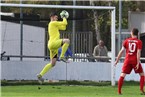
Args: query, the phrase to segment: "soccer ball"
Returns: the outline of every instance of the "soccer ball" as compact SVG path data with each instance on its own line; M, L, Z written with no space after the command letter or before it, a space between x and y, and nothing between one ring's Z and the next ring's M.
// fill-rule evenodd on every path
M65 10L63 10L60 14L61 18L65 18L63 17L68 18L69 17L69 13Z

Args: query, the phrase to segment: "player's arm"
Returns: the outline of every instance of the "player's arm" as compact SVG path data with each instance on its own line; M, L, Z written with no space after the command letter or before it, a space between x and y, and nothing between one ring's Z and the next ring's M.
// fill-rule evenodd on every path
M64 16L63 21L58 21L57 24L59 26L63 25L67 25L68 23L67 24L67 20Z
M137 64L139 64L140 60L141 53L141 49L138 49L137 52Z
M60 30L66 30L66 26L68 23L67 24L67 19L65 18L63 18L63 21L58 21L54 23L59 29Z
M137 60L136 71L139 67L140 59L141 53L141 49L138 49L137 52Z
M125 48L124 47L123 45L117 56L117 58L115 62L115 64L116 66L118 62L122 55Z
M68 23L67 24L67 19L65 18L63 18L63 21L58 21L54 22L54 25L61 26L63 25L67 25Z
M139 67L140 59L141 55L142 43L140 40L137 51L137 62L136 69L140 68Z
M66 30L66 25L68 24L67 21L68 16L69 18L69 13L65 10L63 10L60 14L60 15L63 20L61 23L60 21L58 26L59 30Z
M140 59L141 53L141 49L138 49L137 52L137 62L136 69L140 68L139 67Z

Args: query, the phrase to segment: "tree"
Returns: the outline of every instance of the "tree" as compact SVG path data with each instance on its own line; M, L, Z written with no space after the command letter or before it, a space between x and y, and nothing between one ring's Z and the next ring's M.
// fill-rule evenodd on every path
M98 42L101 38L100 37L100 31L98 25L98 14L96 10L93 11L94 22L96 35L96 39ZM95 6L95 2L92 0L90 0L90 4L91 6Z

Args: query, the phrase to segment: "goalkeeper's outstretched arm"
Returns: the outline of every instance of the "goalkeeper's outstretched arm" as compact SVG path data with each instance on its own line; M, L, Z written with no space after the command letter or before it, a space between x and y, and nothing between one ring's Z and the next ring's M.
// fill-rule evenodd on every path
M66 30L66 25L68 24L67 21L68 16L69 18L69 13L67 11L63 10L60 14L60 15L63 20L64 21L60 21L56 22L57 27L58 25L59 30Z
M63 21L58 23L60 24L58 26L59 30L66 30L67 22L66 18L63 18Z
M67 11L63 10L60 14L60 15L63 20L64 21L59 22L61 21L56 22L59 24L57 24L58 26L65 25L65 27L68 23L67 22L67 18L69 17L69 13Z
M66 26L68 24L67 21L67 19L65 18L63 18L63 21L59 21L53 22L56 24L54 25L61 26L63 26L61 25Z

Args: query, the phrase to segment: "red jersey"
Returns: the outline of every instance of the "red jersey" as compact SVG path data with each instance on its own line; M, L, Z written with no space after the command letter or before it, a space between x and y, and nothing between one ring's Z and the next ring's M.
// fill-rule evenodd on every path
M136 38L129 38L127 39L123 42L124 49L125 48L126 49L126 53L125 60L124 62L128 64L137 64L137 51L138 49L142 49L142 41Z

